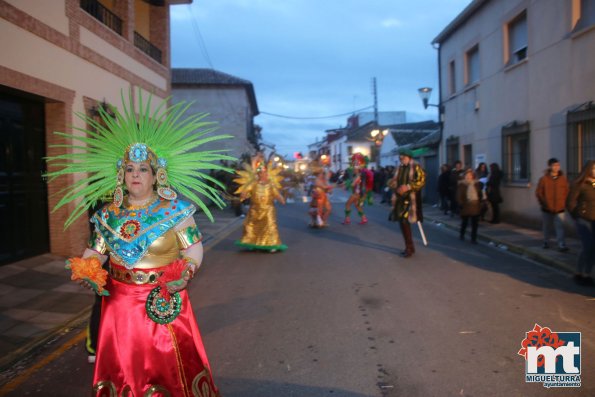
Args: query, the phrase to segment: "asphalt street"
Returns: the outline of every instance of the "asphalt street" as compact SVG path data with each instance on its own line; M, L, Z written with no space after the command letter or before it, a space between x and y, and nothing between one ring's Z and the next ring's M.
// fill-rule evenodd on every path
M474 245L460 241L455 233L428 222L424 227L430 245L423 248L418 232L414 229L417 252L413 258L404 259L398 256L404 245L397 225L387 221L388 207L376 205L367 209L370 222L364 225L341 226L343 204L335 202L329 228L320 230L307 228L307 206L303 203L292 203L278 208L281 238L290 248L284 253L241 252L232 242L241 236L241 227L218 242L207 252L202 269L190 288L192 300L216 382L224 397L338 396L342 397L395 396L595 396L595 332L594 328L595 290L576 287L568 275L485 244ZM525 383L525 359L517 354L525 335L536 324L560 332L581 332L582 387L547 389L538 383ZM92 372L81 342L68 344L82 329L75 329L55 342L30 365L38 364L35 371L24 371L20 376L20 384L7 396L83 396L89 394Z

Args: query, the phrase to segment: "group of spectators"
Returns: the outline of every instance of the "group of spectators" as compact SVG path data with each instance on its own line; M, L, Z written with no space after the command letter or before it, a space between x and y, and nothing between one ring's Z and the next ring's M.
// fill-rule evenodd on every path
M589 161L575 180L570 184L560 167L558 159L552 158L547 161L547 168L537 184L535 194L542 214L543 250L552 248L550 240L554 229L556 235L557 249L561 252L569 251L565 241L564 222L566 213L570 213L581 243L581 250L574 279L579 285L594 285L591 273L595 260L595 161ZM476 244L479 219L483 220L487 212L491 209L492 216L490 222L495 224L500 222L500 214L499 205L503 202L500 187L503 174L496 162L488 166L483 162L474 170L470 168L463 169L461 161L456 161L452 167L446 164L442 165L438 183L438 190L440 198L440 207L444 214L457 215L461 216L460 239L464 240L467 227L471 223L471 242Z
M500 189L503 174L498 164L494 163L490 164L489 169L486 163L480 163L476 169L463 169L462 162L457 160L452 166L444 163L441 167L441 172L438 179L438 191L440 199L440 207L444 214L450 214L452 217L459 214L462 215L469 213L465 199L460 193L460 184L466 180L473 181L478 190L477 195L479 202L471 212L472 216L476 216L483 220L490 207L492 216L490 222L496 224L500 222L500 205L503 201ZM470 173L469 177L465 176Z
M543 242L543 249L550 249L551 228L555 230L558 248L562 252L568 251L565 242L565 237L563 224L566 214L569 213L575 226L577 234L581 242L581 251L578 258L577 270L574 276L575 282L580 285L594 285L591 275L592 269L595 263L595 161L589 161L583 168L580 175L570 184L560 168L560 163L556 158L552 158L547 161L548 166L538 183L535 193L542 212L544 241Z

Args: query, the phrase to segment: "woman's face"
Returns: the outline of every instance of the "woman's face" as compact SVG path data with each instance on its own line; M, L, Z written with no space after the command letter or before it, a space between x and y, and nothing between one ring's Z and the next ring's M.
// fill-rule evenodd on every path
M465 180L469 182L473 181L473 174L471 172L467 172L465 175Z
M130 196L134 199L139 200L148 198L153 192L153 188L156 178L148 162L144 162L138 163L130 162L126 165L125 172L125 183Z
M263 182L267 182L268 180L268 174L266 170L266 169L263 168L263 169L257 172L257 174L259 181Z

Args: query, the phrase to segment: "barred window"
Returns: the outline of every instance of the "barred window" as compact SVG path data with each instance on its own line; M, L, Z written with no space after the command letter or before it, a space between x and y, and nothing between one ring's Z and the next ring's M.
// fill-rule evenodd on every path
M514 122L507 125L502 128L502 158L503 160L502 169L505 181L509 183L528 183L530 180L530 133L529 122Z
M567 113L567 157L568 161L567 168L567 173L570 180L576 178L587 161L595 159L595 104L589 102Z

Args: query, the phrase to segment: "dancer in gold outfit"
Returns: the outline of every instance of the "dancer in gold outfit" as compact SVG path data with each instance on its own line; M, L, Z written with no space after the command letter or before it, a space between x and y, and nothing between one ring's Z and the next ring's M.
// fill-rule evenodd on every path
M240 186L236 192L242 200L250 198L250 208L243 224L243 235L240 241L236 241L236 245L252 250L260 250L272 252L287 250L287 246L282 244L279 236L276 218L275 200L285 205L285 201L280 191L282 188L280 183L283 178L279 174L282 168L273 168L273 161L265 162L263 155L256 155L251 164L244 165L244 170L237 171L239 177L235 180Z

